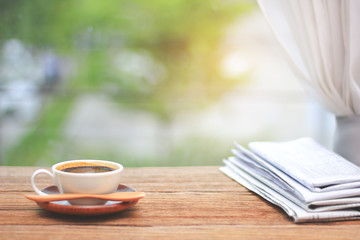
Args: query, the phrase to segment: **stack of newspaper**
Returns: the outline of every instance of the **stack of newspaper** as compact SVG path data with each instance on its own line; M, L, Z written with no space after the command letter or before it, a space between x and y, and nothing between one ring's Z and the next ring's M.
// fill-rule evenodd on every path
M253 142L249 144L250 151L235 143L236 148L232 149L234 156L224 160L225 166L220 168L221 171L245 187L261 196L270 202L279 206L296 222L325 221L360 219L360 168L335 153L328 150L323 147L310 138L302 138L292 141L279 143L271 142Z

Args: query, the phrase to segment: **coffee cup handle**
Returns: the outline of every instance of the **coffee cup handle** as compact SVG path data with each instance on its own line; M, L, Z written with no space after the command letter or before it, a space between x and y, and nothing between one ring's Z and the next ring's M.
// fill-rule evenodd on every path
M53 174L47 170L43 169L39 169L37 170L32 174L31 181L32 186L36 193L38 193L40 195L49 195L43 192L44 191L39 190L37 186L36 187L35 179L38 174L42 174L43 173L49 175L53 180Z

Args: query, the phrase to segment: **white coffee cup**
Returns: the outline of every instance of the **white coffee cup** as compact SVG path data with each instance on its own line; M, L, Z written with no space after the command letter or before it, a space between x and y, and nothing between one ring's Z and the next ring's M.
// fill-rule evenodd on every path
M52 173L45 169L39 169L34 172L31 178L31 184L36 193L40 195L48 195L43 192L36 186L35 179L38 174L46 174L51 176L54 185L58 187L60 193L75 193L98 194L103 194L112 193L116 191L120 182L121 171L123 170L123 166L121 164L109 161L99 160L72 160L58 163L52 166ZM68 201L74 205L96 205L103 204L107 201L96 199L85 198L83 199L79 199ZM110 171L102 172L81 173L67 172L75 168L79 169L92 168L110 168Z

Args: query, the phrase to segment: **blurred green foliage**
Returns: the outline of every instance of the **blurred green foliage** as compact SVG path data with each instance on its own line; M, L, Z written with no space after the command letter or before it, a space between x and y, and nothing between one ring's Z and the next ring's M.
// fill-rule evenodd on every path
M251 10L254 5L254 1L208 0L107 0L103 1L81 0L0 0L0 44L10 39L18 39L32 48L33 52L50 50L65 59L71 59L70 64L74 65L76 71L62 91L67 95L91 92L104 92L115 101L126 107L143 109L154 113L164 121L170 121L175 112L185 110L190 111L205 107L220 97L235 85L239 83L239 79L226 79L221 74L222 51L219 47L227 26L242 14ZM28 153L24 150L28 142L38 142L38 149L46 148L46 140L50 135L41 140L37 140L39 124L7 155L7 164L18 164ZM38 119L46 119L56 115L56 108L62 109L63 116L57 119L50 128L59 128L71 106L71 98L62 106L44 108L43 115ZM26 164L34 163L38 151L31 150L34 156Z

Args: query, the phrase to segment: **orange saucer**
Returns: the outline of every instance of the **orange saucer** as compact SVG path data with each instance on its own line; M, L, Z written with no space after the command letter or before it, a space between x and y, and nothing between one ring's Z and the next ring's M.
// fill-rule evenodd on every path
M55 201L53 202L48 202L44 203L40 202L36 202L39 206L47 210L61 214L74 215L90 216L91 215L100 215L114 213L122 211L127 209L137 204L138 201L126 202L121 202L109 201L103 205L71 205L66 201ZM50 186L42 190L42 191L48 194L59 194L59 189L55 186ZM135 189L119 184L117 191L120 192L134 192Z

